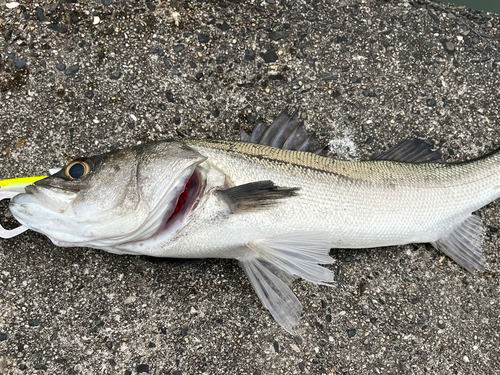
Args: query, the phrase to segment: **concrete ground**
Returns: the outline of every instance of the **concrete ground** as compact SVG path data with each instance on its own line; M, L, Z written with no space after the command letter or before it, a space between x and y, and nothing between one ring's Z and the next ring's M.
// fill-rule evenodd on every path
M301 108L307 127L318 132L325 143L331 140L340 157L368 159L403 140L418 137L435 143L449 162L478 157L500 146L499 104L500 100L500 16L418 0L394 1L370 0L162 1L155 0L25 1L12 9L0 9L0 176L6 178L44 174L50 168L64 165L74 157L99 153L139 143L175 137L233 138L241 127L250 131L258 119L270 121L287 105ZM487 271L473 276L427 244L365 250L332 250L336 283L331 289L299 280L293 287L305 310L295 338L283 331L263 307L236 261L209 260L197 265L130 256L118 256L91 249L58 248L42 235L30 232L0 243L0 373L5 374L332 374L500 374L499 272L500 220L498 203L492 203L479 212L485 223L484 251L488 260ZM2 221L10 221L4 205Z

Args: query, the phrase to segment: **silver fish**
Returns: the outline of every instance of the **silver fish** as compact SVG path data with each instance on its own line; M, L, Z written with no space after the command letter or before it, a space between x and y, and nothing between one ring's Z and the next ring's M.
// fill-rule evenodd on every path
M58 246L96 248L119 254L139 254L160 257L237 259L247 274L263 304L284 329L292 334L300 319L302 306L289 287L299 277L318 284L329 285L333 282L333 271L319 265L334 263L329 254L330 248L366 248L414 243L430 243L470 271L483 270L486 263L481 250L483 227L481 219L472 213L500 196L500 154L496 153L468 162L449 164L438 162L441 155L424 142L416 140L404 142L372 161L339 161L322 155L315 137L307 133L296 112L290 116L286 109L270 127L259 123L250 136L242 132L242 142L197 140L156 142L97 156L76 159L55 174L31 186L10 201L10 210L18 221L32 230L45 234Z

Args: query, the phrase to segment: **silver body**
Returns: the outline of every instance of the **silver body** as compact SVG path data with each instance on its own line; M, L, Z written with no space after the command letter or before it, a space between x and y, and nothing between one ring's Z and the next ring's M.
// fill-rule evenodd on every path
M258 238L302 231L324 232L328 234L330 248L367 248L414 243L432 243L472 213L500 196L500 158L498 154L473 162L457 164L413 164L382 161L337 161L309 153L281 150L255 144L224 142L193 142L188 145L207 158L202 167L225 176L236 186L254 181L271 180L279 186L301 187L299 196L283 201L271 209L242 215L230 215L226 203L216 195L212 194L191 222L173 238L152 248L144 249L144 254L165 257L196 257L237 258L241 256L236 249L243 248L248 241Z

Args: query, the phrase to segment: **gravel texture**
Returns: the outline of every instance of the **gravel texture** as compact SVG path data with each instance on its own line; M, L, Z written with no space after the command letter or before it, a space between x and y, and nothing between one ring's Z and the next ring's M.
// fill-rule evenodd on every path
M233 138L241 127L250 131L258 119L270 121L286 106L301 107L308 128L315 131L344 157L367 159L410 137L426 138L442 149L446 160L457 161L480 156L500 146L500 51L499 16L420 1L341 0L187 1L72 0L68 1L23 1L24 5L0 10L0 173L3 178L38 175L75 157L171 137ZM312 374L350 373L355 374L500 374L499 271L499 207L494 202L480 211L486 226L484 249L489 263L486 272L473 276L426 244L369 250L334 250L336 282L332 289L298 281L293 289L304 306L304 315L295 337L285 333L262 306L240 267L233 261L209 260L197 265L139 257L113 255L94 250L56 248L43 236L30 232L0 244L0 373L5 374ZM5 210L1 220L10 220Z

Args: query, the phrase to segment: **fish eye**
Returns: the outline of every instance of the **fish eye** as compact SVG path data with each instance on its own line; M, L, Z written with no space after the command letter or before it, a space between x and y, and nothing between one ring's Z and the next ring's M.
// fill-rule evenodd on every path
M67 166L65 170L65 173L69 180L75 180L85 176L90 172L90 168L89 164L83 161L74 161Z

